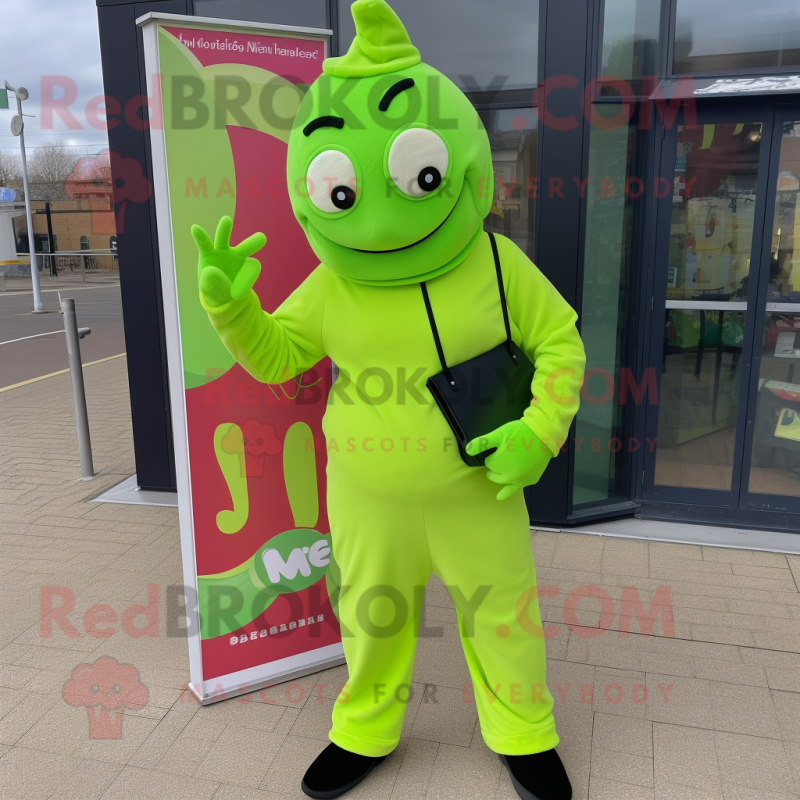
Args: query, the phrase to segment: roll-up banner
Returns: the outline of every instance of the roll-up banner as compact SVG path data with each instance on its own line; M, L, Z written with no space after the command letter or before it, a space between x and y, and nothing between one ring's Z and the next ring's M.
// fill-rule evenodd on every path
M336 609L339 579L331 548L325 501L325 449L321 423L331 382L331 365L327 361L281 385L260 384L235 362L218 337L198 299L198 255L190 230L196 222L212 235L224 214L233 217L232 245L261 230L267 235L267 245L256 255L263 267L255 289L265 310L272 312L319 264L291 210L286 182L286 149L293 118L308 86L320 75L331 31L151 13L136 20L143 32L148 87L153 174L176 464L191 688L203 704L257 689L344 662Z

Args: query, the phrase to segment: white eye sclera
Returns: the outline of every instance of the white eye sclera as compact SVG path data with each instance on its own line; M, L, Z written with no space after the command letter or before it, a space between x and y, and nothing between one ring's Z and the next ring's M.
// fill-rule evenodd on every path
M323 212L334 213L351 208L356 202L356 172L350 158L339 150L327 150L317 155L309 166L306 178L308 195L312 203Z
M410 128L400 133L392 143L388 156L388 171L398 189L409 196L417 198L423 197L439 187L447 171L449 160L447 148L440 136L427 128Z

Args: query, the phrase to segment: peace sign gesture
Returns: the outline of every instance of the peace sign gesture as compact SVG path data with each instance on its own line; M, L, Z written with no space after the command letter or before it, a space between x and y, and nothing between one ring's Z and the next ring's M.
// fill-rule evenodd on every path
M201 295L212 306L220 306L232 300L240 300L249 292L260 274L261 266L259 261L252 256L266 244L266 236L262 233L255 233L234 247L230 243L233 221L230 216L223 216L218 225L213 243L207 232L200 225L192 225L191 232L199 252L199 286Z

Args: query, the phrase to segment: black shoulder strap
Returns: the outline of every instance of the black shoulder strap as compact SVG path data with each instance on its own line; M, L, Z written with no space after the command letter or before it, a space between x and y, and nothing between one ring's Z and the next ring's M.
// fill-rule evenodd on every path
M493 253L506 335L506 345L515 363L518 361L511 348L512 338L499 256L496 242L493 232L488 233ZM443 371L451 385L456 386L455 382L446 362L438 330L433 313L426 284L423 280L420 285L437 352Z
M506 335L506 344L510 344L512 340L507 304L504 288L501 267L498 250L494 234L490 232L488 233L492 249L496 271L501 304Z
M440 338L431 305L426 284L423 280L420 285L429 321L438 355L443 371L449 375L449 370L445 358Z

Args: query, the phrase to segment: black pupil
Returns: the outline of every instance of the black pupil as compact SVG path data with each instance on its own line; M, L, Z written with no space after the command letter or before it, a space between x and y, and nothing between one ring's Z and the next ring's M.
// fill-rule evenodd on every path
M428 166L421 170L418 177L418 184L423 191L429 192L435 190L441 183L441 173L434 167Z
M355 202L355 193L352 188L345 186L336 186L331 193L331 199L334 205L339 209L343 210L351 208Z

